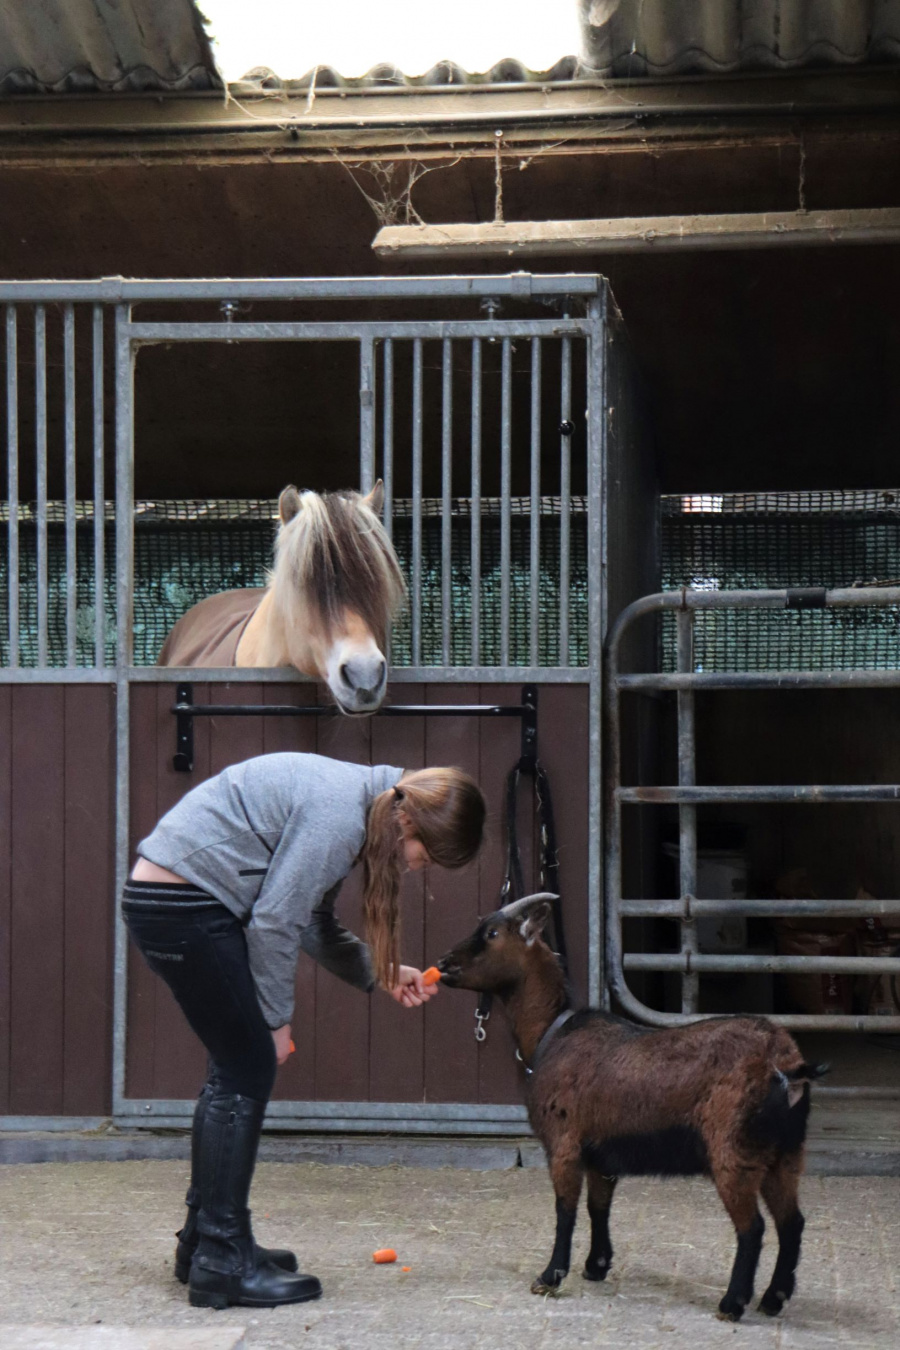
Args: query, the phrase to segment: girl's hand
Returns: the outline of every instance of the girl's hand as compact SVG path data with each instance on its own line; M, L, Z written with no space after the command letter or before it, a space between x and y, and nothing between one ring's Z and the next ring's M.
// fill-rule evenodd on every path
M275 1048L276 1058L278 1066L283 1065L291 1052L291 1027L289 1023L271 1032Z
M420 1006L434 996L438 991L438 984L426 986L424 982L422 972L416 968L400 965L399 970L399 976L396 985L387 991L402 1007L411 1008Z

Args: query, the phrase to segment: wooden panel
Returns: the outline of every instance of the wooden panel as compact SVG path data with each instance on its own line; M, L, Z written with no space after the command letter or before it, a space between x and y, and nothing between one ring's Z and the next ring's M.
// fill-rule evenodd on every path
M473 1032L477 996L469 992L444 989L425 1009L425 1084L427 1101L478 1101L478 1054ZM428 878L429 897L425 913L425 959L430 965L475 928L479 912L479 866L477 862L459 871L433 869ZM427 724L426 755L429 765L453 765L478 778L480 769L479 754L482 720L463 716L431 719ZM431 703L479 703L481 690L477 685L428 686L425 700ZM497 823L492 814L487 827L493 834Z
M11 809L12 805L11 740L12 686L0 686L0 1114L10 1113L11 978L12 972L11 934Z
M187 1024L183 1014L165 984L156 978L153 1059L153 1093L158 1098L189 1098L197 1095L206 1077L206 1052ZM161 818L189 791L210 776L211 719L201 717L194 721L194 769L189 775L174 769L175 719L171 710L174 702L175 686L162 684L157 687L157 819ZM196 703L210 703L210 685L197 683L193 688ZM217 686L211 686L217 699Z
M315 1007L316 965L302 952L299 959L295 984L295 1005L291 1031L297 1050L278 1071L273 1098L299 1101L312 1100L315 1096L315 1076L316 1026ZM316 717L270 717L263 720L263 751L268 754L283 751L315 753L317 741ZM302 706L316 705L317 699L315 686L310 684L263 685L263 703L292 703Z
M112 966L114 905L115 693L110 687L72 685L65 687L65 892L63 1113L74 1115L97 1115L109 1111L111 1099L111 1062L106 1050L112 1039Z
M64 687L24 685L13 688L11 737L13 794L11 832L11 949L13 957L11 992L10 1112L28 1114L60 1114L63 1108L64 872Z
M587 805L589 759L588 716L588 691L585 687L541 686L538 698L539 758L545 769L550 783L558 843L560 891L563 905L563 920L569 960L569 974L578 1002L587 1002L588 976L588 828ZM534 883L538 882L538 851L535 847Z
M424 1009L403 1009L382 991L376 990L371 999L370 1036L370 1099L376 1101L418 1101L422 1099L424 1080ZM389 764L413 770L425 764L425 723L421 717L372 720L372 761L376 764ZM408 873L403 877L400 901L402 930L401 962L422 968L425 958L424 933L425 897L431 878L424 873ZM422 703L424 695L424 685L402 685L402 695L394 694L396 702Z
M366 1100L369 1087L369 997L318 967L316 971L316 1097L320 1100ZM347 762L371 763L371 720L336 717L318 720L318 752ZM363 933L361 871L357 866L343 885L337 907L341 923L357 934ZM331 702L328 691L320 688L318 694L320 702Z
M521 725L519 719L504 718L493 721L484 718L481 722L479 782L489 804L491 827L480 858L479 873L481 914L486 914L497 908L504 873L507 835L504 818L506 775L521 755ZM524 1086L524 1070L515 1058L515 1046L508 1023L496 1003L487 1038L478 1048L479 1074L479 1101L487 1103L507 1103L522 1101ZM529 877L532 872L532 820L526 785L522 787L517 818L523 877ZM505 704L521 702L521 685L481 685L478 702Z

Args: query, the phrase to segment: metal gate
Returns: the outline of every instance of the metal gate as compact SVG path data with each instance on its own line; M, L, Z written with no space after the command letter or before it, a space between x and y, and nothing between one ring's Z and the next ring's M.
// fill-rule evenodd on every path
M366 492L379 472L385 483L385 524L394 525L396 455L394 377L401 358L411 369L411 474L411 665L391 668L391 683L430 687L495 686L501 702L519 701L522 683L584 690L587 793L585 803L587 995L601 999L600 658L606 614L642 591L653 572L653 485L636 477L640 469L614 314L602 277L517 275L501 277L330 280L2 283L0 297L6 306L7 538L8 634L0 687L22 687L104 688L114 729L114 766L106 786L114 802L114 876L106 877L105 904L122 888L131 860L135 773L131 750L136 718L166 720L174 709L176 684L198 674L134 664L135 356L152 344L353 342L358 350L359 486ZM273 1100L269 1115L278 1128L514 1133L524 1128L524 1109L509 1102ZM440 501L440 657L430 665L423 660L424 364L438 350L441 364ZM132 1094L128 1082L128 962L126 932L115 918L110 1101L117 1124L182 1125L192 1113L192 1099ZM461 379L453 360L465 350L471 580L467 665L451 660L458 643L452 596L454 393ZM542 659L538 634L543 621L540 577L543 474L547 474L546 375L551 365L559 402L553 411L559 540L556 661ZM497 488L499 560L496 615L498 657L484 661L480 576L482 509L488 467ZM511 660L510 633L524 601L510 586L513 513L528 519L527 655ZM88 476L83 455L76 476L76 331L81 354L90 342L91 496L75 490ZM513 443L514 356L528 363L527 495L514 498L514 470L526 457ZM202 673L209 703L234 702L216 688L254 685L249 702L286 678L284 671L235 670ZM439 310L439 317L341 320L317 317L331 302L351 302L358 312L373 302ZM104 436L104 356L111 335L114 348L115 500L112 506L103 487L110 474ZM33 402L33 501L20 472L22 374ZM487 446L483 432L486 353L495 363L498 437ZM81 1114L64 1106L63 1112L0 1111L5 1128L34 1128L63 1113L71 1127ZM61 440L48 474L48 370L58 382ZM572 589L572 526L578 506L587 536L584 586ZM289 317L252 321L239 317L247 304L286 309ZM92 573L93 606L78 608L76 578L86 566ZM48 317L59 332L59 359L48 358ZM575 658L575 623L587 630L582 659ZM640 545L643 572L627 565L628 549ZM296 318L290 308L316 305L316 319ZM615 476L621 495L611 510L606 485ZM114 661L105 626L112 607L115 626ZM66 801L94 791L77 780ZM632 540L634 522L646 522L646 540ZM135 305L152 305L152 318L135 317ZM110 573L115 575L114 606L108 599ZM304 683L290 680L302 703ZM624 508L630 482L636 503ZM572 404L581 390L586 412ZM25 630L35 637L26 653Z
M628 1015L653 1026L672 1026L698 1018L698 981L702 972L757 972L900 976L900 954L891 957L736 954L704 954L698 948L697 921L706 916L853 918L900 916L900 900L774 899L697 898L697 805L740 803L814 804L844 802L900 802L900 784L697 785L694 694L703 690L826 689L900 689L900 670L697 672L693 656L693 628L698 611L722 610L896 607L900 604L900 587L867 588L722 591L684 589L647 595L627 606L611 627L605 651L605 704L608 732L605 754L605 831L606 964L609 990ZM623 898L623 806L675 805L679 811L679 899ZM656 694L674 690L677 698L677 786L624 785L622 770L622 694ZM665 673L626 673L622 668L623 644L639 619L668 612L675 614L677 626L677 671ZM773 1020L796 1030L900 1032L900 1015L773 1014ZM680 939L678 952L624 951L622 925L625 918L677 920ZM677 972L681 985L681 1012L666 1012L646 1006L627 985L628 972ZM831 1093L865 1093L866 1089L831 1089Z

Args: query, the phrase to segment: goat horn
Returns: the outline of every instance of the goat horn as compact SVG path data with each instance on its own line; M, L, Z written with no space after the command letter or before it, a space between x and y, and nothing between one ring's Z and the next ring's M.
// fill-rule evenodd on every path
M500 912L504 917L512 920L523 917L533 908L539 904L555 902L559 896L553 893L542 892L533 894L512 902L503 907Z

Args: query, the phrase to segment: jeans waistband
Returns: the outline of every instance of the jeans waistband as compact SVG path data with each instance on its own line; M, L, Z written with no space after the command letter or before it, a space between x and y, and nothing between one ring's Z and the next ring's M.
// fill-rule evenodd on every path
M123 889L123 907L155 907L175 904L179 907L205 907L212 906L223 908L221 902L207 892L190 883L177 883L128 880Z

